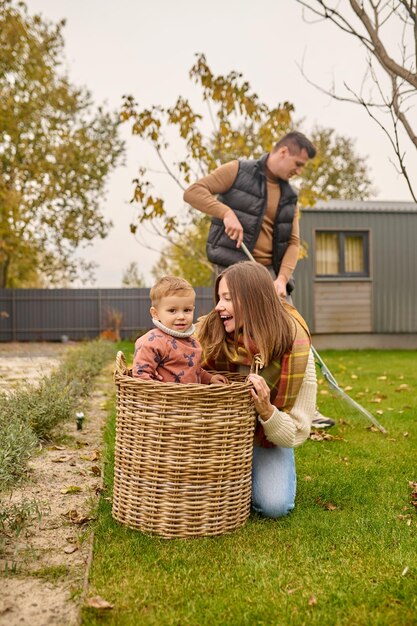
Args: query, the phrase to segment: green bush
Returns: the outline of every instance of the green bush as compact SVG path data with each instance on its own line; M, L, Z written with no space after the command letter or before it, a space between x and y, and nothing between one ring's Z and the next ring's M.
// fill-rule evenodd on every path
M0 397L0 485L4 489L10 486L20 478L25 472L28 459L37 443L37 438L27 422L15 418L11 413L9 409L9 399L3 393Z
M24 474L27 461L38 439L49 440L53 435L54 429L60 424L74 417L75 412L92 388L92 380L101 370L104 364L115 356L115 344L108 342L94 341L75 348L70 351L57 370L44 377L36 384L21 384L8 395L0 395L0 484L4 487L8 487Z

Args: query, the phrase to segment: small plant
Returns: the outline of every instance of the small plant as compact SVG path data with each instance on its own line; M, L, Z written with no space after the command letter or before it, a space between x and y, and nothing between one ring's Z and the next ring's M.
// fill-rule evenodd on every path
M105 329L101 333L99 338L112 341L120 341L120 331L122 324L123 320L123 316L122 312L116 309L112 308L107 308L104 319Z
M32 571L31 574L33 577L42 579L48 582L54 583L61 579L66 577L70 571L68 565L59 565L53 566L45 567L41 569Z
M31 521L35 519L41 520L43 512L38 502L34 500L23 499L19 502L8 505L0 502L0 557L4 552L5 539L13 536L18 537L24 528L30 525Z

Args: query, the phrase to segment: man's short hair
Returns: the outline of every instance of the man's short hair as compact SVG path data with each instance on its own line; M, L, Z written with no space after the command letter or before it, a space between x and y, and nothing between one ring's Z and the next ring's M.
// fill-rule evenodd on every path
M150 298L153 306L156 306L162 298L172 295L188 295L192 293L195 297L195 291L189 282L182 278L171 276L163 276L154 284L150 291Z
M315 147L309 139L302 133L298 131L291 131L285 135L275 144L273 148L273 152L284 146L288 147L290 154L295 154L299 153L302 149L306 150L307 154L310 159L315 157L317 151Z

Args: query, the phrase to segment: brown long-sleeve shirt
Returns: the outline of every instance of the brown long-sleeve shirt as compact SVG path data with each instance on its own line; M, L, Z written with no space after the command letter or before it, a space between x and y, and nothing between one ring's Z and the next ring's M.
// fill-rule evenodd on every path
M223 219L226 213L231 209L217 199L217 195L227 192L232 186L237 176L239 166L238 161L234 160L221 166L189 187L184 194L184 200L195 208L212 217ZM267 194L267 205L259 236L252 253L256 261L266 266L272 265L272 253L273 227L280 197L280 188L277 180L266 168ZM299 230L299 216L297 207L295 212L289 244L282 260L279 272L288 281L297 263L300 243Z

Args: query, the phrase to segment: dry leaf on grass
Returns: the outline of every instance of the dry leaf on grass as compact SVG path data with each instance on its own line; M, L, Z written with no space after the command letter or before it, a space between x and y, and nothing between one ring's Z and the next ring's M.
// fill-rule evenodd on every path
M101 610L106 610L114 608L114 605L110 603L103 598L99 596L94 596L96 597L91 597L86 600L86 605L92 608L93 608Z
M410 495L410 504L415 507L417 508L417 481L409 481L408 484L409 488L413 490L412 491Z
M311 596L310 597L308 603L311 606L315 606L317 604L317 600L315 596L313 595Z
M404 384L400 384L395 390L397 392L407 391L411 389L410 388L408 384L402 383Z
M310 439L317 441L345 441L342 437L336 436L329 433L323 431L323 429L319 429L317 430L313 430L313 431L310 435Z
M332 511L337 510L338 507L332 503L328 502L324 502L319 499L316 499L315 501L318 505L327 510Z
M67 554L71 554L78 550L78 546L74 544L73 544L66 546L63 551Z

